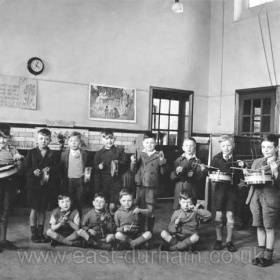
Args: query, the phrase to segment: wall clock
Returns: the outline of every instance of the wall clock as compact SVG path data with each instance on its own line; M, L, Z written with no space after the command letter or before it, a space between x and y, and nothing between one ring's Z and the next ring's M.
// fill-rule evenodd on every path
M33 57L29 59L27 63L27 68L30 73L36 75L38 75L42 73L44 69L44 64L42 60L40 58L36 57Z

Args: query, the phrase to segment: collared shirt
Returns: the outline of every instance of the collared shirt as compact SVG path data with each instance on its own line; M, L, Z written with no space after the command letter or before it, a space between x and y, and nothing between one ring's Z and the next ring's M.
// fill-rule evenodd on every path
M82 155L81 154L79 149L75 150L70 149L70 151L71 155L77 158L78 158Z
M191 155L192 156L186 155L184 152L181 157L183 158L187 158L185 159L189 160L193 158L197 160L197 158L195 154Z
M156 153L156 150L154 150L151 152L149 152L144 149L143 150L142 152L144 152L148 154L148 156L150 156L155 153Z
M223 156L224 160L228 161L229 160L232 158L232 154L228 155L224 155L223 153Z

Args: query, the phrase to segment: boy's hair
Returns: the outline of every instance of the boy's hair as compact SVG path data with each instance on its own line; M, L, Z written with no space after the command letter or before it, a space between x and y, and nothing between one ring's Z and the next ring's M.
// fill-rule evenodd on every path
M41 134L45 136L51 136L51 131L49 129L43 128L44 129L40 129L37 133L37 134Z
M156 135L153 133L148 131L146 132L145 132L143 136L143 140L147 139L152 138L155 140L156 140Z
M196 143L197 144L195 139L192 137L188 137L184 139L183 144L187 141L193 141L196 147Z
M278 136L277 136L273 134L269 134L269 135L264 136L261 142L268 141L268 142L272 142L276 148L279 144L279 140Z
M120 200L123 196L128 195L132 196L133 198L133 195L131 191L129 189L125 188L126 189L122 189L119 194L119 198Z
M58 197L58 201L61 200L66 199L64 198L69 198L72 203L73 201L70 195L66 193L61 193L63 194L59 194Z
M0 123L0 134L1 136L6 137L10 136L10 131L11 129L9 124L5 123Z
M231 141L229 142L234 143L234 138L232 136L228 135L221 135L219 138L219 143L226 141Z
M94 199L92 200L95 200L95 198L100 197L100 198L104 198L104 199L106 203L106 198L104 194L105 193L99 192L94 195Z
M106 128L101 131L101 135L109 136L110 135L114 136L114 133L112 129Z
M70 139L72 137L77 137L81 142L82 134L80 132L76 131L73 131L69 134L68 139Z
M186 190L182 190L180 193L180 195L179 200L183 199L188 200L186 199L191 199L191 200L194 206L195 204L196 206L197 200L193 192L191 191L193 190L184 189Z

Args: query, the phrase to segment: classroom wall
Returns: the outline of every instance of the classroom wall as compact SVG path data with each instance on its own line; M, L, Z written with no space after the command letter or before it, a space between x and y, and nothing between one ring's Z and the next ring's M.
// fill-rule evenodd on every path
M210 37L210 1L181 0L184 6L184 14L173 14L171 10L172 0L91 0L6 0L0 2L0 54L0 74L4 75L32 77L27 70L26 65L29 58L37 55L45 61L45 70L38 78L38 111L30 112L20 109L0 108L0 119L14 123L25 122L43 124L45 119L57 120L58 115L66 121L75 121L75 125L83 127L107 127L131 130L144 130L148 128L149 122L147 116L149 112L148 96L150 86L164 87L194 91L194 115L193 132L207 132L206 116L208 109ZM88 83L136 88L140 94L138 101L138 116L136 124L108 123L87 120Z
M234 129L235 121L234 117L235 111L235 90L240 89L264 87L275 85L277 80L280 81L280 52L278 51L280 47L280 37L278 36L280 27L280 10L275 5L268 9L268 22L265 11L265 6L261 11L261 7L257 7L250 16L239 21L233 22L234 0L225 1L225 17L223 64L222 63L222 34L223 12L223 1L211 0L211 50L210 55L208 121L208 133L234 133ZM272 83L271 83L268 72L263 45L258 16L260 11L260 15L265 47L267 54L269 68L271 75ZM271 49L269 35L268 23L269 21L276 74L275 80ZM219 121L220 111L222 116Z

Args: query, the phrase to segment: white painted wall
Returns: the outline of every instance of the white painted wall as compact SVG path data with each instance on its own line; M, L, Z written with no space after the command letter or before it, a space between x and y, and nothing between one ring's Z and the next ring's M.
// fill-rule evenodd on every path
M270 81L264 53L259 21L257 16L260 8L255 9L255 17L252 12L250 17L236 22L233 21L234 0L225 1L225 25L224 48L223 78L222 87L222 98L220 98L221 90L222 28L223 1L212 0L211 5L211 47L209 79L209 98L208 133L234 133L235 94L235 90L240 89L263 87L271 86L276 84L273 67L267 20L265 8L261 10L260 17L270 72L272 76L272 84ZM276 76L279 84L280 78L280 39L279 35L280 25L280 10L275 8L268 9L268 15L273 49L276 69ZM221 125L218 125L218 120L220 113L220 108L222 113Z
M26 66L27 61L30 57L37 56L42 58L46 65L45 71L40 75L38 79L55 81L58 83L39 82L39 102L49 99L51 103L49 114L37 112L39 120L46 117L52 118L52 111L61 111L61 116L76 121L76 125L101 127L105 124L101 122L92 122L87 119L87 91L86 84L91 83L129 87L137 89L147 96L150 86L155 86L191 90L195 91L194 106L194 132L207 132L207 126L206 117L208 108L210 37L210 0L181 0L184 6L184 13L175 15L171 11L171 6L174 1L168 0L1 0L0 4L0 75L29 76ZM22 110L16 113L13 109L0 109L0 117L17 122ZM138 105L142 114L147 117L148 107L147 98L141 98ZM148 125L147 118L139 117L138 129L144 129ZM114 125L114 127L129 129L136 127L125 124ZM68 101L61 98L67 91L70 97ZM82 84L76 86L64 84L60 81ZM73 110L71 116L64 111ZM59 94L60 88L64 89L63 94Z

